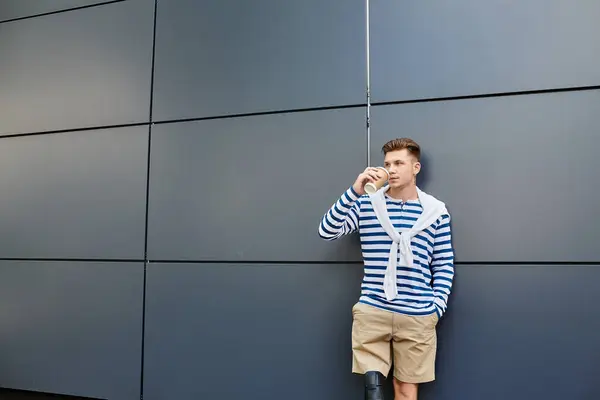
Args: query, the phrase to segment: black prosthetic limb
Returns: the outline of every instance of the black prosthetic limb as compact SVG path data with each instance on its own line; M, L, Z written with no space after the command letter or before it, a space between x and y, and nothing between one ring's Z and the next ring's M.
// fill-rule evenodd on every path
M384 400L383 386L384 380L384 376L380 372L376 371L370 371L365 373L365 400Z

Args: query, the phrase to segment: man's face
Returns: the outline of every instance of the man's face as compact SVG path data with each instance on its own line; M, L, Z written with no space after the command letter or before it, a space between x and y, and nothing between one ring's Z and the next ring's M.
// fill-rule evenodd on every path
M420 164L415 157L410 154L407 149L388 152L385 156L384 161L384 166L388 171L390 175L389 184L390 188L402 188L411 184L420 170Z

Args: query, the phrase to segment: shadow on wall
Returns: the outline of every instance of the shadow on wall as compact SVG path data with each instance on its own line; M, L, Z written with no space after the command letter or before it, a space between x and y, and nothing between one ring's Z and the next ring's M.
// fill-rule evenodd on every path
M418 186L424 191L427 192L427 186L431 176L430 172L431 168L430 160L426 153L421 153L421 170L418 175L417 182ZM436 195L432 193L432 195Z

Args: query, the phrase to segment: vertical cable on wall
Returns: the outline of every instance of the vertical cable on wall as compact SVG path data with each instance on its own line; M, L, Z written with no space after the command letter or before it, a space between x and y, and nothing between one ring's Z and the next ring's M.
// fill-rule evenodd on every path
M370 127L371 123L370 118L371 96L370 89L370 18L369 11L370 7L369 0L365 0L365 10L366 22L365 26L366 32L366 105L366 123L367 145L367 166L371 166L371 140Z
M146 177L145 221L144 254L143 286L142 297L142 323L140 373L140 400L144 400L144 376L145 370L144 365L145 347L146 307L147 270L149 265L148 254L149 208L150 186L150 171L151 159L152 137L152 132L154 124L153 113L154 78L155 68L156 40L157 11L158 5L158 0L153 0L153 29L150 80L149 119L148 131Z

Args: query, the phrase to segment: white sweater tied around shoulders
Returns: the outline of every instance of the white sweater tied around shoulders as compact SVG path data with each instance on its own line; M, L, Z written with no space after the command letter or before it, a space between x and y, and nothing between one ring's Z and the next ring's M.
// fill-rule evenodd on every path
M385 194L390 186L385 186L369 196L376 216L385 231L392 240L387 267L385 272L384 283L384 290L387 300L391 301L395 299L397 295L397 272L396 265L399 252L400 256L400 265L405 265L412 269L413 265L413 254L411 246L411 239L427 228L436 221L439 217L447 212L445 204L434 197L422 191L417 186L417 192L423 211L411 229L405 228L396 230L389 217L386 204Z

